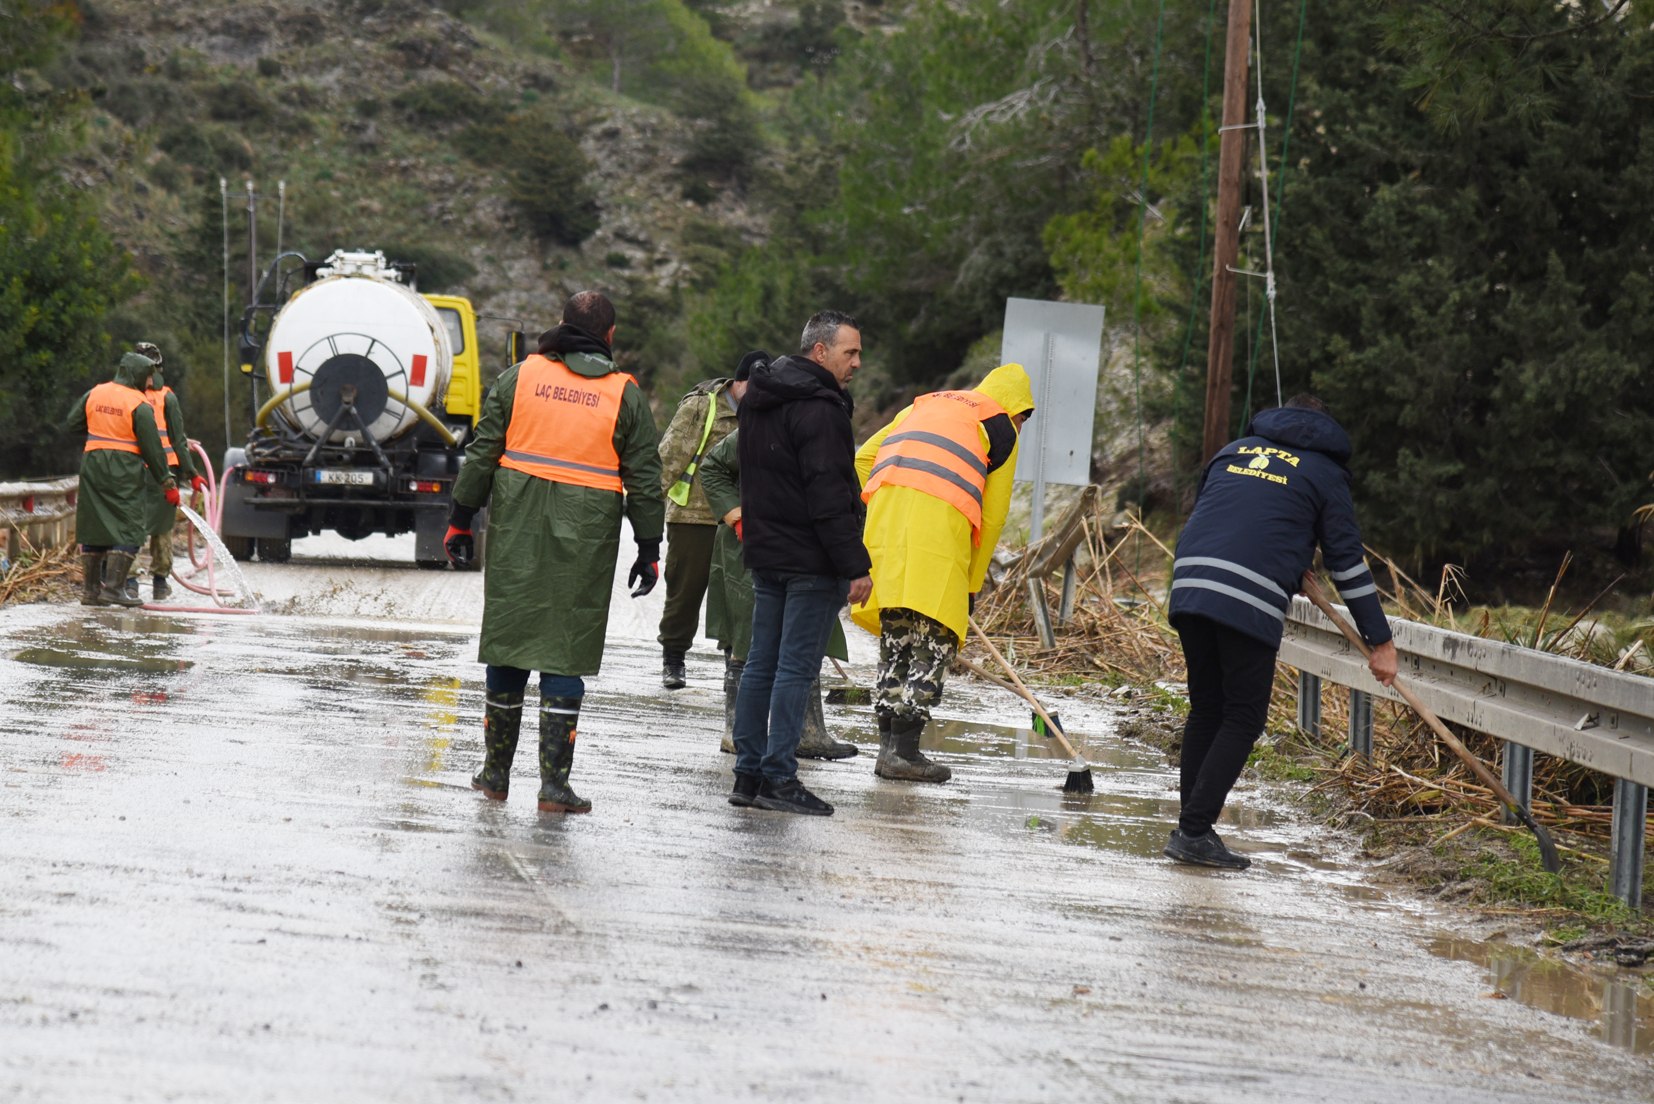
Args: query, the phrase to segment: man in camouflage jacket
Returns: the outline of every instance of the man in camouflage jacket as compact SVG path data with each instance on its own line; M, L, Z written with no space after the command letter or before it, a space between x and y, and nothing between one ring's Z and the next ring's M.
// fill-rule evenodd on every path
M667 496L666 509L667 547L665 568L666 600L658 638L663 650L663 685L670 690L685 686L685 655L697 635L702 602L708 588L719 517L713 514L699 476L707 454L736 428L736 409L745 390L750 356L742 361L735 378L715 378L696 385L681 401L661 441L662 491Z

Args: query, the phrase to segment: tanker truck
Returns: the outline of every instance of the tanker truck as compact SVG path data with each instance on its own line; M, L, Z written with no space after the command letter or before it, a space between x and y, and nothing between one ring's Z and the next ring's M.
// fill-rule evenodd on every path
M235 558L286 562L293 539L330 530L355 541L372 534L415 533L415 559L421 567L444 568L448 562L443 548L453 484L482 406L481 366L472 304L463 297L418 294L415 266L388 261L382 252L336 251L323 261L305 262L283 277L275 261L243 320L242 372L254 377L254 427L244 448L226 450L223 469L228 473L220 533ZM486 516L478 514L476 568L485 556ZM261 340L253 335L260 309L275 314ZM522 334L510 333L505 362L516 361ZM302 272L300 286L288 296L281 283ZM276 284L270 304L261 308L265 285Z

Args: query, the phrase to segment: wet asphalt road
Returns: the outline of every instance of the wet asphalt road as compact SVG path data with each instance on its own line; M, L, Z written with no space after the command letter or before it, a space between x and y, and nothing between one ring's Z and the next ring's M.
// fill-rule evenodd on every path
M0 610L0 670L7 692L0 751L0 1100L866 1100L1381 1101L1651 1100L1654 1078L1647 1055L1608 1045L1593 1024L1494 999L1485 969L1430 953L1449 918L1373 892L1332 842L1261 788L1238 795L1223 831L1256 862L1245 876L1176 868L1157 856L1175 816L1173 777L1158 757L1111 739L1105 706L1064 701L1069 725L1092 733L1099 792L1086 803L1061 798L1062 767L1027 745L1025 713L991 687L950 687L946 725L926 738L957 773L946 787L883 783L871 776L872 720L864 709L829 707L829 726L864 745L859 759L803 767L806 782L839 807L834 819L805 819L729 808L716 653L692 654L690 690L661 691L651 625L660 597L618 607L607 665L590 687L573 778L596 810L584 818L537 814L532 740L525 737L508 803L487 803L467 785L480 754L481 669L475 662L475 576L297 562L248 572L282 615L213 618L40 606ZM865 682L871 641L859 638L853 656Z

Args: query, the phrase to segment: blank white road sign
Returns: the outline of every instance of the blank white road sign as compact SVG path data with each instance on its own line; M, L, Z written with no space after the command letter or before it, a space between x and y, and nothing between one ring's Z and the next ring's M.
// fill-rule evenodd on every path
M1105 309L1096 305L1009 298L1006 307L1001 363L1021 363L1030 378L1037 413L1023 429L1015 479L1039 484L1089 485L1098 373Z

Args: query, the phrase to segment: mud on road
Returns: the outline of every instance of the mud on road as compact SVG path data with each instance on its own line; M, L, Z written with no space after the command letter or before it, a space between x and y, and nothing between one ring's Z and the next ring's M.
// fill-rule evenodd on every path
M474 662L480 578L297 549L292 565L249 566L272 614L234 619L36 605L0 611L0 672L7 688L0 756L0 1099L401 1100L621 1099L1319 1101L1647 1100L1654 1097L1654 1011L1637 988L1457 937L1451 914L1372 888L1356 860L1262 785L1237 794L1221 830L1256 863L1244 876L1175 867L1158 857L1177 805L1164 757L1113 735L1116 715L1098 698L1064 701L1065 723L1089 736L1099 792L1087 800L1062 796L1063 762L1047 758L1012 699L980 684L957 685L925 745L956 771L945 787L880 782L872 776L873 727L866 707L827 707L830 728L864 748L856 760L803 765L805 782L839 807L833 819L803 819L728 807L729 759L718 752L721 661L707 644L691 654L689 690L659 690L658 600L617 600L609 657L586 702L574 780L596 809L584 818L536 814L533 751L520 750L510 801L487 803L468 786L481 749L482 669ZM856 637L851 674L868 680L873 642Z

